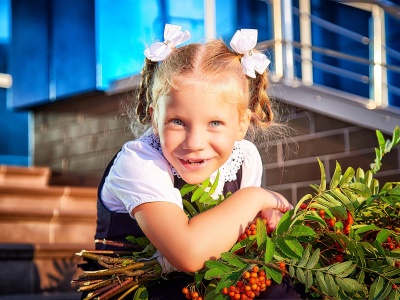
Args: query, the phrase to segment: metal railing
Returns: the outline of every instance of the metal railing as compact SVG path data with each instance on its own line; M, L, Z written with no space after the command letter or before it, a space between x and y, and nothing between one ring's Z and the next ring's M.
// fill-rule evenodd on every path
M373 1L366 1L371 14L369 25L369 36L363 35L322 19L312 14L310 0L299 0L299 7L294 7L291 0L272 0L274 20L274 36L273 40L260 43L260 47L272 47L274 51L274 68L272 76L273 80L283 82L288 85L303 85L310 86L314 84L313 74L317 70L326 74L332 74L346 80L350 80L367 85L368 91L368 97L365 102L365 106L369 109L380 108L385 108L389 106L389 95L393 97L400 97L400 88L388 82L388 71L394 76L400 76L400 65L387 64L387 58L390 57L400 61L400 52L387 46L385 42L385 7ZM367 47L362 50L369 52L369 57L362 57L319 46L312 44L312 26L318 26L323 29L356 42L361 47ZM348 70L325 62L331 58L359 65L361 67ZM294 41L293 24L295 18L299 20L298 24L300 40ZM349 2L357 9L355 1L341 1L329 0L328 2ZM315 59L316 55L328 59ZM295 66L299 66L300 72L296 72ZM368 70L365 74L359 69ZM390 6L391 12L392 15L394 7ZM362 8L366 8L365 4Z

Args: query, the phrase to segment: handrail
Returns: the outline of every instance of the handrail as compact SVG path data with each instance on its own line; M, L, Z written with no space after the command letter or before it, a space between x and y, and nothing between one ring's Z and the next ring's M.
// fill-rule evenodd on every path
M370 1L371 16L370 31L370 36L366 36L325 20L313 14L308 3L304 6L305 2L300 2L298 8L292 5L292 0L274 0L274 12L281 12L274 14L274 26L281 24L284 31L289 23L293 24L295 18L292 16L298 16L300 35L300 41L293 40L293 34L282 32L279 36L275 36L272 40L262 42L258 45L258 49L269 47L274 47L274 58L276 71L274 75L274 80L281 80L285 82L298 81L308 86L314 85L313 70L317 69L323 72L331 73L343 78L347 78L371 86L364 90L358 95L369 93L369 97L365 98L366 103L376 102L369 107L388 107L388 98L400 96L400 88L393 85L392 77L400 73L400 65L388 63L387 56L400 60L400 52L387 46L385 42L386 38L381 38L381 32L384 28L384 12L387 12L388 5L382 5L381 1ZM367 58L347 53L346 50L337 50L326 48L312 44L311 33L312 24L333 32L341 37L355 41L363 48L364 53L369 53ZM324 56L359 64L362 69L356 70L351 70L335 65L331 65L324 60ZM297 75L289 66L294 66L295 62L301 64L301 76ZM292 13L291 19L287 14L283 15L283 8L287 9L289 6ZM400 13L400 6L392 6L391 13L396 9ZM350 93L357 95L358 91L349 89ZM313 57L317 53L321 55L321 59ZM343 3L352 1L335 1Z

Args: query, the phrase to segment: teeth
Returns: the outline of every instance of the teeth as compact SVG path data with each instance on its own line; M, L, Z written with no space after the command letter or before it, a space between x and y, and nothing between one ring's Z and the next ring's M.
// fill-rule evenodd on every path
M199 161L193 161L187 160L188 163L193 164L200 164L204 161L203 160Z

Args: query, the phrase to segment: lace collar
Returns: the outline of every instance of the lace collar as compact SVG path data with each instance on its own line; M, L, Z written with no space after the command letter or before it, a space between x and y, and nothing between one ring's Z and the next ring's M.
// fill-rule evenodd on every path
M244 160L244 153L240 142L235 142L232 152L229 158L219 169L220 173L220 181L229 182L233 181L237 179L237 173L241 166ZM154 134L151 129L150 129L137 140L144 142L149 145L156 150L165 158L162 151L159 137ZM174 175L180 178L180 176L173 166L169 164L173 174ZM216 175L217 171L212 175L212 177Z

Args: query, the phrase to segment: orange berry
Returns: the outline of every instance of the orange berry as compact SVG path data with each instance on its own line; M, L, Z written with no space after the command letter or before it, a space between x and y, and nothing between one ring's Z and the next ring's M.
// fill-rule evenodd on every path
M226 287L225 286L222 290L222 293L225 295L227 295L229 292L228 288Z
M258 273L259 272L259 268L256 264L254 267L253 265L252 271Z
M250 278L250 272L246 271L245 271L242 276L245 280L246 279Z
M191 294L191 298L194 299L198 298L199 296L198 292L194 291L196 292L192 292Z
M187 287L183 287L185 288L182 288L182 293L186 295L187 294L189 293L189 289Z
M285 262L281 261L280 263L279 261L279 267L282 269L284 269L286 266Z

